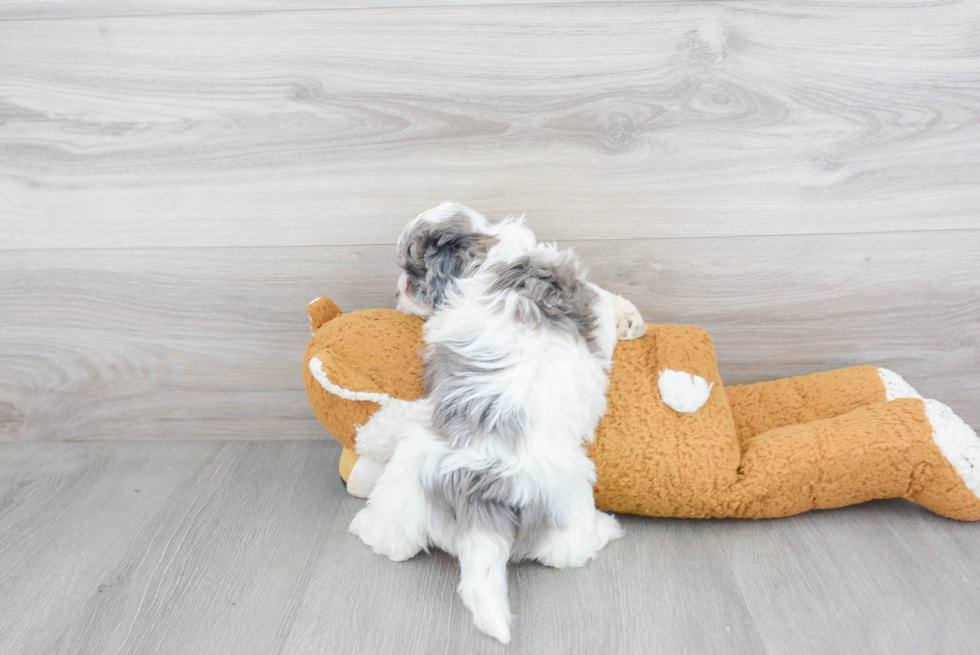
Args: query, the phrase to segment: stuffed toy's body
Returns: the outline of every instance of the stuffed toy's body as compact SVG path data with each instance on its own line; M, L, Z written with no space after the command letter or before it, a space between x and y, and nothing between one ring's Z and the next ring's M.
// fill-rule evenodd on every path
M597 468L596 507L608 511L667 517L728 517L765 518L787 516L813 509L840 507L879 498L907 498L945 517L961 520L980 520L980 438L944 404L922 398L896 373L870 365L747 385L723 387L710 337L700 328L649 324L646 336L617 345L608 393L608 410L588 451ZM395 432L403 405L421 396L422 320L388 308L344 313L330 300L321 297L308 306L314 333L304 359L304 379L311 405L324 426L345 446L339 468L351 494L366 498L394 445L379 449L376 435L368 452L356 442L360 431L371 428L373 435Z

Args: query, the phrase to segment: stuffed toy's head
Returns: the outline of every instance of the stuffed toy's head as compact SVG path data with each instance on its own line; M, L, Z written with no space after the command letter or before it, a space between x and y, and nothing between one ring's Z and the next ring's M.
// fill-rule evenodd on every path
M330 433L348 449L354 449L356 426L365 425L372 414L392 399L415 400L422 395L420 351L424 349L421 330L422 319L389 309L366 310L345 314L328 298L317 298L308 307L313 335L307 349L304 364L304 381L314 412Z

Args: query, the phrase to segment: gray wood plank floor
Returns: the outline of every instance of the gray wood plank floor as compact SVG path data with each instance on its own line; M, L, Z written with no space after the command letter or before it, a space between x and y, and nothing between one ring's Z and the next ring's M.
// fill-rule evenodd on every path
M976 610L980 600L980 525L947 521L904 501L887 501L769 521L670 520L623 516L627 535L582 569L560 572L530 563L510 567L511 599L516 616L515 639L508 649L476 632L454 592L458 568L450 557L437 552L397 564L373 554L345 529L362 502L347 495L335 470L339 444L324 442L25 443L0 446L0 651L14 654L69 653L319 654L324 653L645 653L915 653L975 654L980 631Z

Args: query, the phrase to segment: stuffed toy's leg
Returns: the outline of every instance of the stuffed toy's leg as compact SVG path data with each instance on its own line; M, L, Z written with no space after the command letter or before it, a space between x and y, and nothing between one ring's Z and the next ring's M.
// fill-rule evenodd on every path
M339 462L339 472L348 492L353 496L366 499L369 495L385 467L384 463L377 462L367 457L361 457L352 449L344 447Z
M731 408L739 441L744 443L748 438L776 428L836 417L874 403L901 398L920 398L919 394L898 375L890 370L871 366L858 366L848 368L751 384L730 386L725 388Z
M907 498L947 518L980 521L980 438L946 406L934 400L905 398L866 405L835 417L776 428L744 439L739 482L733 487L731 501L737 517L775 517L792 515L812 509L840 507L879 498Z
M356 497L368 498L374 486L393 454L396 445L405 435L405 427L413 423L426 422L431 414L431 408L426 398L413 401L391 399L363 425L356 427L357 438L354 449L345 447L342 452L339 466L340 474L346 485L348 492Z

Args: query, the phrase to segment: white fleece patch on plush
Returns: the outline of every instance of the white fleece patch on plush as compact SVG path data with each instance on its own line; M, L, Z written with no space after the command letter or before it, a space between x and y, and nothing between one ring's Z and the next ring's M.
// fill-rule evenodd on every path
M951 463L964 484L980 499L980 440L974 430L959 417L947 406L935 400L923 400L926 415L933 429L933 439L946 459Z
M898 374L886 368L878 368L878 374L884 386L886 394L886 401L904 398L923 398L918 392Z
M309 363L310 370L317 382L327 391L342 398L349 400L362 401L373 401L383 406L389 403L393 399L388 395L383 393L363 392L350 391L331 382L322 370L322 361L315 357L312 357Z
M708 383L704 378L684 372L667 369L660 373L658 380L658 386L663 402L679 413L693 413L702 407L707 401L714 383Z
M359 498L367 499L374 487L378 479L385 469L385 465L377 462L367 457L361 456L354 464L347 482L347 491L352 495Z
M355 450L359 455L368 457L378 462L388 463L396 446L404 431L404 427L414 413L414 406L412 402L400 399L393 398L378 411L371 415L367 423L361 426L356 426L357 436L355 442Z

